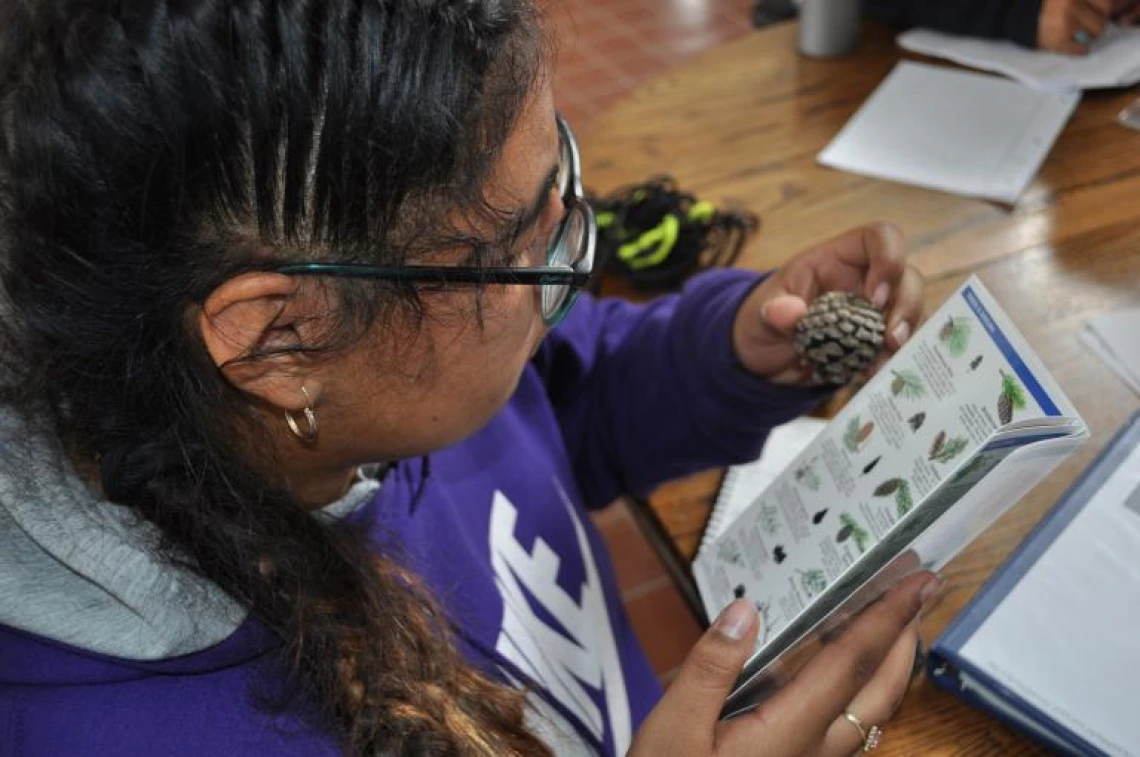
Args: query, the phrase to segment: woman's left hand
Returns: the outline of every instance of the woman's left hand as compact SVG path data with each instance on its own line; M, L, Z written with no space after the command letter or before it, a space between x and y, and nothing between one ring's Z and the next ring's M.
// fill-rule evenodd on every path
M795 348L795 326L815 298L830 291L844 291L863 295L884 312L886 323L885 347L887 355L899 349L919 325L923 308L924 286L920 273L906 262L905 247L901 231L891 224L877 223L854 229L804 251L762 282L743 303L736 316L733 329L733 348L738 359L745 368L776 383L809 385L813 369L803 363Z

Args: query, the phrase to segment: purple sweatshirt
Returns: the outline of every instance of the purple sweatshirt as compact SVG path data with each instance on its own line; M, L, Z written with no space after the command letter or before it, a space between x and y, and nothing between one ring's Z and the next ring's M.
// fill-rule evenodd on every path
M731 354L731 325L739 304L759 279L753 274L718 270L693 279L683 293L643 306L584 298L542 345L510 401L487 426L460 444L431 455L429 476L415 460L396 465L382 481L361 483L337 515L366 528L378 550L397 543L407 565L427 582L453 621L462 649L476 665L508 681L530 687L528 722L559 754L624 754L633 734L661 693L623 610L608 555L587 514L625 492L643 495L662 481L704 468L748 460L758 455L769 429L803 412L819 394L773 386L744 372ZM34 460L55 460L50 471L31 459L0 467L0 757L47 757L113 755L336 755L336 744L300 712L265 715L255 695L276 692L282 681L272 652L278 642L231 600L147 556L145 526L95 526L67 513L75 482L62 458L37 452ZM9 450L24 439L10 423L0 421L0 442ZM38 482L53 475L67 485L40 487ZM103 504L85 511L123 511ZM55 507L50 529L42 520Z

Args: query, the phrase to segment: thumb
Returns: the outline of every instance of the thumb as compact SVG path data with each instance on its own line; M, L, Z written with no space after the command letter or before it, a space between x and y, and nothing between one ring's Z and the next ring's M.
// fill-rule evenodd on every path
M767 326L785 336L790 335L794 332L796 325L807 311L807 304L802 298L789 294L783 294L775 297L765 304L762 312L762 316Z
M638 739L646 754L662 754L703 755L711 753L714 745L715 730L724 702L747 659L754 650L759 626L757 611L747 599L738 599L728 606L696 644L643 727Z

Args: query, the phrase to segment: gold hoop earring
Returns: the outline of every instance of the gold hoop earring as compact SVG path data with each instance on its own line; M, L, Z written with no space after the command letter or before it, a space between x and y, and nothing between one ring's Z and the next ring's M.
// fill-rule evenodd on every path
M319 430L318 422L311 398L306 388L302 384L301 391L305 397L307 404L303 411L307 429L303 432L291 411L284 411L285 419L290 430L302 443L309 444L316 440Z

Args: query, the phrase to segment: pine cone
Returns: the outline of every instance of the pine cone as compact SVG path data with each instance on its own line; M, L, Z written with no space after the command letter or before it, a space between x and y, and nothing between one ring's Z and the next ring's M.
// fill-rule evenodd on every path
M881 312L863 297L842 292L829 292L816 299L796 326L797 351L815 366L813 377L816 381L836 385L845 385L870 365L877 357L883 346L885 325Z

